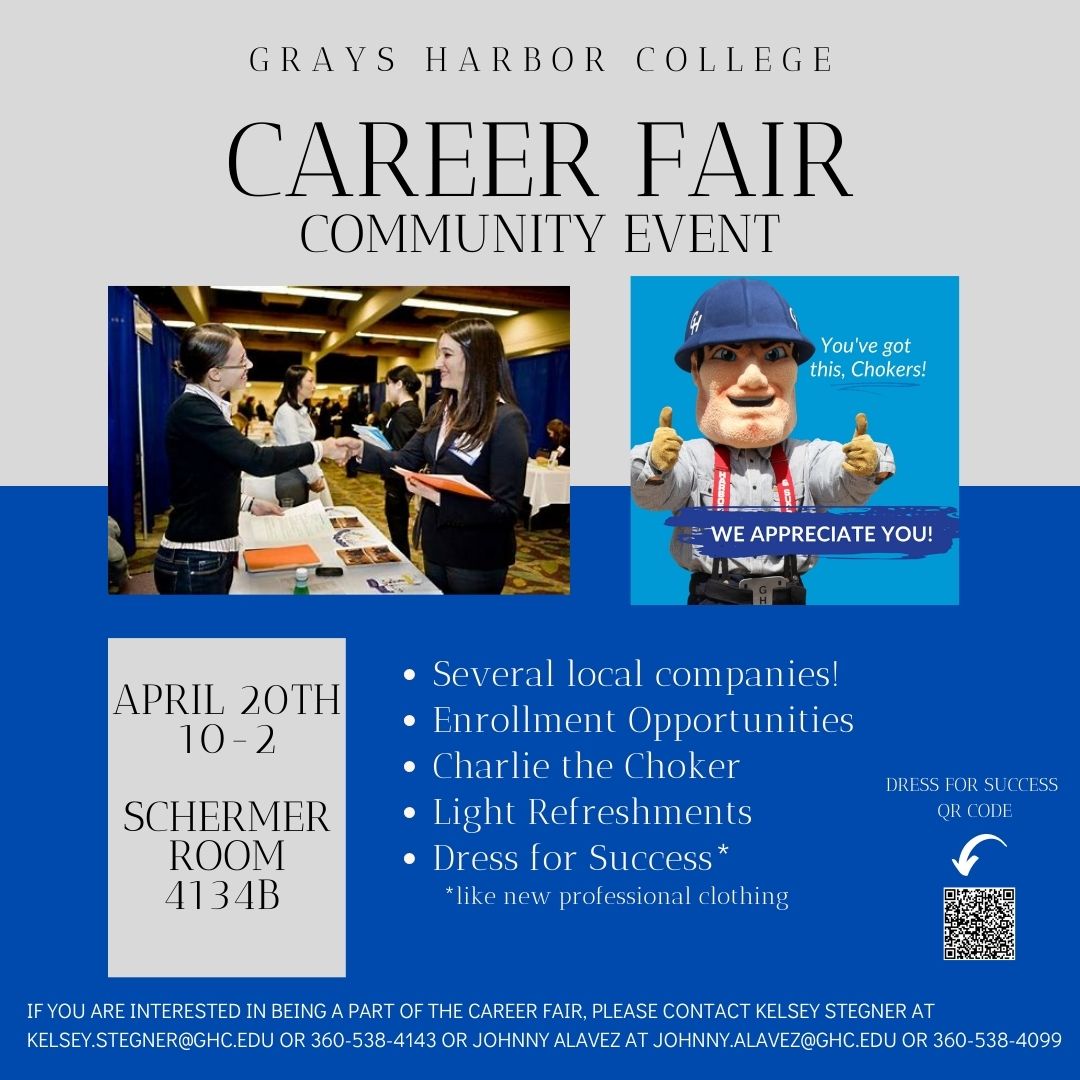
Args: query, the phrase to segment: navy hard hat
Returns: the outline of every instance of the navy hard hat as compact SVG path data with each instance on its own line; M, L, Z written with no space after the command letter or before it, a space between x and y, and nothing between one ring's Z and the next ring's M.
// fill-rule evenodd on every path
M814 354L815 347L801 331L793 309L774 287L764 280L741 278L724 280L712 286L697 301L687 321L684 343L675 354L675 362L686 371L691 370L691 356L695 350L710 345L763 341L794 342L796 363L802 364Z

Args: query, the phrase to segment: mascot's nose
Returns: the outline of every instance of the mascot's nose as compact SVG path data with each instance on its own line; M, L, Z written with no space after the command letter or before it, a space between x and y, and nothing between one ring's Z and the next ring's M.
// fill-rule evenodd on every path
M760 387L768 385L768 381L763 372L756 362L750 361L739 377L738 384L741 387Z

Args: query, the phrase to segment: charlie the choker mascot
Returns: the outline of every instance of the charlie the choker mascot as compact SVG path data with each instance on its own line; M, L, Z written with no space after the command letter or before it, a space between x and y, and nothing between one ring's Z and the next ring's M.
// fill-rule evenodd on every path
M795 385L798 367L813 355L814 346L801 331L791 307L769 283L760 280L732 279L714 285L700 297L688 319L683 345L675 354L676 365L690 373L697 389L696 422L704 437L685 441L674 431L671 407L663 408L652 441L631 450L631 493L636 503L645 509L675 511L690 506L779 508L862 505L896 469L890 448L869 438L865 414L857 414L855 436L848 443L790 438L796 423ZM691 572L688 604L805 604L806 593L801 577L816 561L813 556L773 554L713 559L683 540L675 528L670 547L676 562Z

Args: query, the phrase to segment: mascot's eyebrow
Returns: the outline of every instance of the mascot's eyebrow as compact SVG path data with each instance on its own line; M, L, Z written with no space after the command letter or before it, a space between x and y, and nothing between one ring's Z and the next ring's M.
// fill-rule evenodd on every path
M704 346L705 360L716 354L714 350L724 348L736 351L751 343L745 342L725 342ZM759 344L764 348L768 348L777 345L793 346L794 342L777 339L773 341L767 341L753 342Z

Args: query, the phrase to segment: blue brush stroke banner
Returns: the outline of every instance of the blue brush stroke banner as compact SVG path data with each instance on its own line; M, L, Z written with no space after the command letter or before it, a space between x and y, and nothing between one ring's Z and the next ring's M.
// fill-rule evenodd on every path
M807 555L895 554L911 560L948 552L959 533L957 510L952 507L910 506L846 508L799 507L789 511L755 508L687 507L667 519L666 524L679 530L679 540L692 545L707 557L717 558L797 553Z

